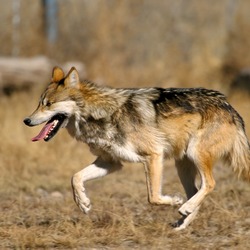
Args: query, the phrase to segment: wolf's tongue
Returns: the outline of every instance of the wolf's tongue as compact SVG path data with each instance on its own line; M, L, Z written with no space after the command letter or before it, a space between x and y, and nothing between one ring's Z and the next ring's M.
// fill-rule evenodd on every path
M45 138L48 133L53 125L53 122L49 122L51 123L47 123L42 129L38 135L33 138L32 139L33 142L36 141L40 140Z

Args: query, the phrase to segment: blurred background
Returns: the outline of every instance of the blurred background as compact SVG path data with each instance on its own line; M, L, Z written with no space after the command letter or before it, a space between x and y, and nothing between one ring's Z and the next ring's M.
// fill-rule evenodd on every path
M40 56L44 56L55 64L61 65L66 62L78 61L84 64L86 76L89 79L114 86L118 85L127 86L161 85L168 86L206 86L228 92L229 86L242 70L246 71L250 64L250 55L249 51L250 41L249 31L250 27L250 1L224 0L216 1L178 0L174 1L146 0L127 1L106 0L108 1L96 0L14 0L8 1L0 0L1 5L0 26L1 43L0 50L0 57L21 57L30 58Z
M52 68L57 65L68 71L73 65L77 68L82 79L86 78L99 84L105 84L115 87L140 87L147 86L170 87L204 87L219 90L228 96L230 102L245 120L247 134L250 135L250 119L249 115L250 99L250 1L244 0L153 0L0 0L0 125L1 131L0 154L0 247L18 249L54 248L115 249L163 249L193 249L249 249L250 229L250 202L249 198L250 186L234 177L233 171L225 167L215 167L216 189L206 200L197 219L183 234L176 235L169 224L179 217L177 207L153 206L147 203L147 197L144 172L141 165L129 164L121 171L86 185L93 207L89 216L85 216L79 211L72 198L70 179L72 175L95 160L85 145L71 139L65 130L61 130L55 138L49 142L30 143L30 139L40 131L41 127L29 128L23 124L22 120L36 108L40 94L50 80ZM169 194L184 193L175 170L173 161L168 161L165 165L163 192Z

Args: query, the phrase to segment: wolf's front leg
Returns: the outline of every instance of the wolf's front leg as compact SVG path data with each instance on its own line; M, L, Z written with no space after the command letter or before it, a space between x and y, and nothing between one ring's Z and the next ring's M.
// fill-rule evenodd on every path
M178 205L183 203L183 199L180 197L176 196L162 195L162 185L163 159L163 155L161 154L151 154L153 155L149 156L147 161L145 165L145 169L146 177L148 192L148 199L151 204L155 204L160 205L160 204L169 205Z
M103 160L103 159L99 157L93 163L82 170L76 173L72 178L72 186L74 198L75 202L84 213L88 213L91 208L91 204L89 199L86 194L84 183L90 180L102 177L121 168L122 166L120 162L109 161Z

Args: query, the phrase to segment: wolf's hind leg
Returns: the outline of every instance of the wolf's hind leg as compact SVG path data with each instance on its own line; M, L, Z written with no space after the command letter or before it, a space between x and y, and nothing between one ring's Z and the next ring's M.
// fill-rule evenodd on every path
M189 199L196 194L198 190L195 183L197 175L197 168L194 163L194 162L189 159L185 156L180 160L176 160L175 164L177 169L178 175L186 193L187 197L187 199Z
M120 162L105 161L101 158L97 158L95 162L75 174L74 175L71 182L73 191L74 199L79 208L85 213L88 213L91 208L91 204L89 199L86 194L84 183L90 180L102 177L121 168L122 166Z
M194 163L194 162L189 159L185 156L184 157L184 158L180 160L176 160L176 166L179 177L187 196L187 199L189 199L195 195L198 191L198 190L195 183L197 175L197 168ZM181 219L180 219L175 223L173 225L175 228L175 230L181 230L187 227L195 218L198 212L200 206L198 206L192 213L187 215L183 215Z
M183 202L182 198L176 196L162 195L162 177L163 165L162 161L163 157L161 154L152 154L148 159L148 160L145 164L145 169L146 177L148 192L148 199L151 204L155 204L160 205L160 204L169 205L175 205L182 204Z
M214 189L215 185L215 181L212 174L213 160L210 155L206 155L204 153L197 162L196 166L201 178L201 187L197 193L190 198L187 202L183 204L179 210L179 211L182 215L187 216L197 210L197 208L202 202L207 195L209 193Z

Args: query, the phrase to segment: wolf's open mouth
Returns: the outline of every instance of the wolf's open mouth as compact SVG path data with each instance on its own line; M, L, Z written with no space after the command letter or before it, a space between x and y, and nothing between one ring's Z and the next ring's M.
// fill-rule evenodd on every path
M32 137L32 141L37 141L43 139L45 140L43 141L48 141L57 133L65 119L66 119L66 116L63 114L58 114L54 116L47 122L38 135L33 138Z

